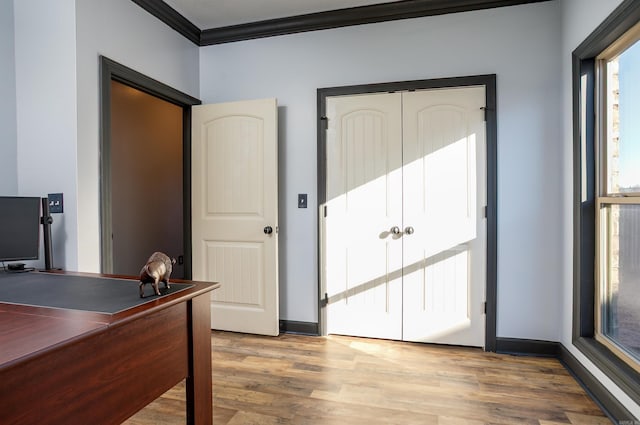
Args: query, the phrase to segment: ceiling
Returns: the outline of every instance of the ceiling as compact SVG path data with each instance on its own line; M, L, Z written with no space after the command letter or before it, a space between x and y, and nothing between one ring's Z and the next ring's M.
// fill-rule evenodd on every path
M164 2L200 29L209 29L269 20L354 7L385 3L393 3L393 1L377 0L164 0Z

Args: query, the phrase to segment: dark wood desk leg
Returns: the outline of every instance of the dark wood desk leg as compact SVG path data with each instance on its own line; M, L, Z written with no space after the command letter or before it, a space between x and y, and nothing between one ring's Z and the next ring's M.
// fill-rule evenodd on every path
M211 351L211 329L210 292L194 298L189 302L190 336L190 353L189 376L186 380L187 418L187 423L191 425L211 425L213 413Z

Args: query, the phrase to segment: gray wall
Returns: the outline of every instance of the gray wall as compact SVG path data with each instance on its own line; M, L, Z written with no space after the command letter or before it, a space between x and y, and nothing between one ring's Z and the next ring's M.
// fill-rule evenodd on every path
M20 0L14 2L15 19L16 97L18 147L17 168L19 195L46 197L48 193L63 192L65 197L65 213L55 215L52 229L54 266L67 268L74 264L77 250L76 167L76 135L77 121L75 100L76 96L75 47L76 38L75 25L75 0L59 0L52 2L45 0Z
M473 12L381 23L240 42L201 48L200 61L201 100L207 103L256 98L277 97L280 112L281 315L283 319L313 322L317 321L317 221L315 208L297 209L297 193L309 193L309 206L317 205L316 180L316 89L322 87L497 73L498 135L498 336L558 341L560 337L562 264L562 223L557 220L562 214L562 144L560 60L560 8L558 2L541 3Z
M0 195L16 195L18 191L17 176L17 146L16 123L16 102L14 32L14 17L13 0L0 0Z

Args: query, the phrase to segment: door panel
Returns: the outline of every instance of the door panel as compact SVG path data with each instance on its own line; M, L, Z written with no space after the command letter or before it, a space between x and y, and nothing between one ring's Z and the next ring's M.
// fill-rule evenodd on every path
M328 197L324 239L326 290L329 298L327 330L331 333L399 339L401 334L401 241L388 230L395 226L401 226L401 129L400 108L401 96L397 94L378 94L359 96L329 98L327 102L328 129L327 134L327 189Z
M263 213L263 160L264 156L263 119L251 116L226 116L216 118L205 124L206 138L205 153L208 166L206 170L206 185L210 190L205 193L208 216L219 217L230 216L261 217Z
M410 92L403 95L403 156L404 226L413 228L413 233L403 235L404 252L403 305L404 310L403 333L404 340L476 346L484 346L484 312L483 308L485 281L484 265L485 253L485 223L482 214L485 203L485 173L483 108L485 103L484 86Z
M259 100L193 107L192 129L193 257L193 280L218 281L222 285L212 296L212 328L231 331L275 335L279 334L277 248L278 244L277 181L277 107L275 99ZM264 232L268 226L273 230L270 234Z

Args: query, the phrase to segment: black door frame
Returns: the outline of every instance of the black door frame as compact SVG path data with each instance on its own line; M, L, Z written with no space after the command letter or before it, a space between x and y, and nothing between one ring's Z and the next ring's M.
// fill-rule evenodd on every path
M473 86L484 86L486 90L485 118L486 124L486 170L487 198L486 215L487 219L486 284L485 294L486 298L485 337L485 351L496 352L497 276L497 130L496 74L410 81L323 88L317 90L317 151L318 215L318 241L321 241L321 221L320 212L326 203L326 97L337 96L402 91ZM324 309L326 305L325 296L322 292L321 276L318 272L318 322L322 335L326 330ZM321 251L318 245L318 264L321 268Z
M111 190L111 82L116 81L181 107L183 112L183 207L184 273L185 279L191 279L192 275L191 194L191 106L201 104L200 100L116 62L104 56L100 56L100 104L101 108L100 117L100 180L101 244L101 273L109 273L113 271L112 239Z

